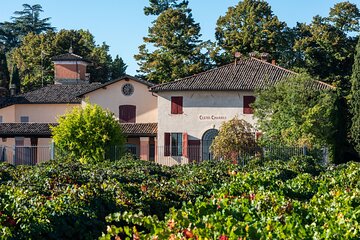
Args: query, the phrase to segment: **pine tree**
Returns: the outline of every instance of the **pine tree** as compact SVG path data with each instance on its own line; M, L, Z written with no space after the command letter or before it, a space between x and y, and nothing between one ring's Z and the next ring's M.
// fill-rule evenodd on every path
M116 55L115 59L112 61L111 68L111 80L117 79L118 78L124 75L126 72L127 65L126 65L121 57L118 56L120 55Z
M134 56L137 61L140 68L139 72L145 74L148 80L156 82L166 82L170 81L203 71L209 66L207 55L202 53L205 45L200 39L200 25L194 21L190 9L178 8L169 8L162 12L154 22L153 26L149 28L149 34L144 39L145 44L139 46L139 54ZM155 48L153 52L148 51L146 43Z
M20 91L20 80L19 71L16 65L13 65L13 68L11 78L10 86L15 85L16 87L16 93L19 93Z
M4 47L0 45L0 87L8 88L9 80L9 74L8 69L6 56L5 52Z
M351 135L353 141L355 145L355 148L359 154L360 152L360 38L359 40L356 49L351 79L351 98L350 103L352 116Z

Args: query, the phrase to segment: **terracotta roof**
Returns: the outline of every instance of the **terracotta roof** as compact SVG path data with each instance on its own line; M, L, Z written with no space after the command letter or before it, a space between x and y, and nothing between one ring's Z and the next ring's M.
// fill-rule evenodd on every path
M50 59L53 61L83 61L89 63L91 63L91 61L83 58L83 57L80 56L72 53L67 53L63 54L60 55L56 56L55 56Z
M62 84L54 85L49 85L39 89L11 97L4 97L0 98L0 109L11 105L18 104L61 104L68 103L77 104L81 103L81 98L77 96L85 92L91 90L100 86L100 83L92 83L90 84L78 84L60 85Z
M51 131L48 125L55 126L58 124L56 123L0 123L0 137L14 137L18 136L29 137L47 137L45 138L51 137ZM122 128L125 135L130 136L156 136L157 132L157 123L121 123Z
M121 123L121 125L123 129L124 134L128 136L156 136L157 134L157 123Z
M140 83L147 85L148 87L152 87L156 85L151 82L138 78L128 75L127 76L126 74L121 77L117 79L113 80L112 80L101 85L96 88L89 90L85 92L78 96L82 96L86 94L98 90L96 89L100 89L117 82L124 80L126 81L128 79L133 80Z
M168 91L228 91L249 90L253 90L265 88L269 84L273 84L296 73L264 61L254 58L248 58L246 59L238 60L236 64L234 63L229 64L194 75L171 82L158 85L151 88L149 90L155 92ZM319 81L314 81L315 87L319 89L326 89L333 87L329 85Z

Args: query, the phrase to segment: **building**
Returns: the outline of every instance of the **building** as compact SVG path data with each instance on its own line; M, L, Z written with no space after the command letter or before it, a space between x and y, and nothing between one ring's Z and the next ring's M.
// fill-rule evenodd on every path
M285 69L273 64L254 58L248 58L210 70L168 83L163 84L152 87L150 90L158 95L158 156L157 161L162 164L170 165L202 161L211 159L212 155L209 148L214 138L218 133L219 128L223 122L231 119L236 116L242 119L256 127L256 119L253 118L253 112L251 105L255 100L255 90L265 88L268 84L272 85L281 80L295 74L294 72ZM331 86L322 82L316 81L315 87L321 89L325 89Z
M49 145L51 141L51 133L48 125L55 125L57 117L73 107L83 105L87 102L95 103L113 112L127 137L127 149L143 160L151 160L161 164L168 165L182 164L207 160L212 158L209 148L222 123L236 116L256 126L256 121L253 117L251 105L255 100L255 90L274 84L296 73L270 63L254 58L245 59L168 83L158 85L127 75L104 84L94 83L89 83L85 68L90 62L72 53L69 53L52 58L55 65L55 84L30 92L0 99L0 146L32 146ZM321 89L331 88L331 86L322 82L314 81L314 87ZM33 162L41 162L39 153L31 153L36 156Z
M128 140L127 145L133 153L145 160L153 160L155 156L155 140L157 128L157 97L147 89L154 84L126 75L120 78L104 84L96 83L89 83L89 76L86 72L86 67L91 62L70 52L53 58L55 72L54 81L55 83L30 92L0 98L0 144L1 148L0 159L17 163L34 163L48 160L50 155L51 133L49 126L57 124L57 118L74 107L84 105L86 101L97 104L114 112L119 121Z

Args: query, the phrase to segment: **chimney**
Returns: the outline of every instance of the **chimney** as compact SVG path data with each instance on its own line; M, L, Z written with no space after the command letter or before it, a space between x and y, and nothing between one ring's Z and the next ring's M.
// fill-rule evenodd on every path
M256 58L257 54L256 52L250 52L249 55L251 57Z
M272 59L272 63L271 61L272 65L276 65L276 60L274 59Z
M10 92L10 96L15 96L16 94L16 85L15 84L11 84L9 88Z
M269 60L269 53L264 53L266 52L260 54L260 59L263 61L268 62Z
M241 58L241 53L239 52L235 52L234 56L235 58L235 66L237 64L237 60Z

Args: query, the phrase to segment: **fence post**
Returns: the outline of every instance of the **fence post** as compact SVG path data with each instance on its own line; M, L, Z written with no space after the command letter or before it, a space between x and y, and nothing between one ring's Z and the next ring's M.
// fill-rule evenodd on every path
M12 160L12 164L15 165L16 159L16 153L15 155L16 151L16 145L13 145L12 148L13 155Z
M303 155L305 155L306 157L307 153L307 148L305 144L303 147Z
M55 144L53 140L51 141L50 150L50 160L54 160L55 158Z

